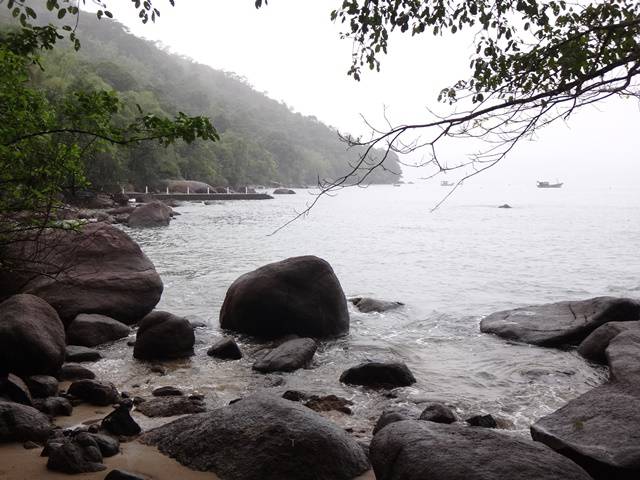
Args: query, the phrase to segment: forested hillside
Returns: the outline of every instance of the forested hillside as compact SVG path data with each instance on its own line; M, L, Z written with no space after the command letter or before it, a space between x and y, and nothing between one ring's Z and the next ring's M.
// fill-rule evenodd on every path
M155 142L147 142L125 147L97 143L84 157L87 177L94 187L112 190L125 186L140 188L145 185L157 186L165 179L194 179L217 185L234 186L278 182L289 185L316 185L318 178L331 179L346 173L361 151L347 148L338 138L337 132L311 117L292 112L288 107L256 91L242 79L231 73L219 71L185 58L164 51L151 42L136 37L126 32L123 26L111 19L98 20L91 14L85 14L77 33L83 46L75 52L70 42L60 41L59 47L42 54L42 69L33 66L33 81L51 100L72 91L89 91L97 89L112 89L116 91L124 106L118 114L124 126L140 112L171 116L180 111L190 115L204 115L210 117L220 136L219 142L197 141L190 144L181 142L165 147ZM376 170L366 181L374 183L397 182L399 169L396 156L392 155L385 161L388 171ZM4 8L1 12L3 23L13 23ZM38 12L38 21L47 21L47 12Z

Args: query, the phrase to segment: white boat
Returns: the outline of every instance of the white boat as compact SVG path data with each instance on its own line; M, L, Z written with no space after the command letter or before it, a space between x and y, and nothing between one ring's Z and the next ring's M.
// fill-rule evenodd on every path
M536 184L537 184L537 188L560 188L564 185L563 184L562 182L551 183L547 181L537 181Z

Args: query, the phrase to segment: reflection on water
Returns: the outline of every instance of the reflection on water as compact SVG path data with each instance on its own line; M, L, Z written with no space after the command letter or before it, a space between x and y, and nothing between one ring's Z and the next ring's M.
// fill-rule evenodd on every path
M129 231L156 265L166 287L159 308L204 321L208 326L197 330L196 357L170 364L165 377L150 371L148 364L131 360L131 349L124 340L104 349L105 358L96 365L97 373L134 394L147 394L160 384L204 393L211 405L220 405L261 387L280 392L294 388L318 394L335 394L356 400L352 416L332 415L333 419L361 434L367 432L385 405L440 400L452 405L461 417L479 413L496 414L524 431L534 421L605 379L607 372L586 363L576 353L516 344L478 332L479 318L493 311L525 304L609 294L637 296L639 259L631 254L640 239L640 227L637 223L640 201L634 192L573 192L569 189L552 192L506 190L498 194L469 187L435 214L428 211L441 192L419 184L400 188L384 187L345 191L320 203L313 213L275 235L268 236L312 199L306 191L268 201L191 204L176 209L182 214L167 228ZM244 337L236 338L246 355L241 361L221 362L206 356L206 350L221 334L216 319L227 288L237 276L266 263L301 254L315 254L331 262L347 295L367 295L404 302L406 307L383 314L363 314L351 309L351 335L321 344L311 369L285 374L262 375L251 371L254 355L261 346ZM397 358L408 364L419 383L388 395L338 383L340 372L363 359ZM509 210L494 208L506 201L515 207Z

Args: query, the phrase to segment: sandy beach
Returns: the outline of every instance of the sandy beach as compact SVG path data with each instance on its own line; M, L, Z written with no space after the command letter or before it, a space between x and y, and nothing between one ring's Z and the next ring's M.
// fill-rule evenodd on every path
M120 469L156 480L215 480L221 478L211 472L202 472L191 470L171 458L160 453L156 447L145 445L135 440L127 442L121 442L121 454L103 459L107 469L99 472L70 475L51 471L46 468L47 458L40 456L41 448L33 449L25 449L22 443L0 444L0 480L33 480L38 479L59 480L72 478L79 480L102 480L111 469ZM84 404L75 407L72 416L55 418L54 423L63 428L77 427L82 424L87 425L99 422L112 411L111 407L98 407ZM134 411L132 415L145 431L169 422L180 417L156 418L149 418ZM373 472L369 471L353 480L376 480Z

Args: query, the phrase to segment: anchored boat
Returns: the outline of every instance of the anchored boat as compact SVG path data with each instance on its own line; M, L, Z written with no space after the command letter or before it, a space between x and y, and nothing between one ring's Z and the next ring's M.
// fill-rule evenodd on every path
M562 182L551 183L547 181L537 181L537 188L560 188L564 185L563 184Z

